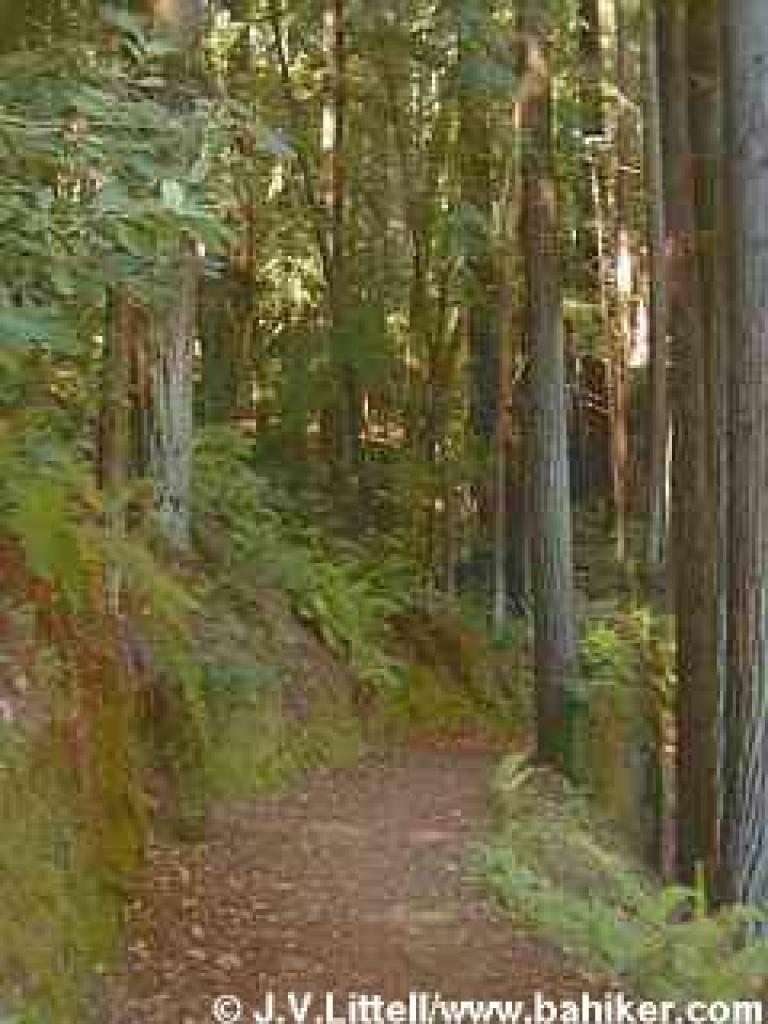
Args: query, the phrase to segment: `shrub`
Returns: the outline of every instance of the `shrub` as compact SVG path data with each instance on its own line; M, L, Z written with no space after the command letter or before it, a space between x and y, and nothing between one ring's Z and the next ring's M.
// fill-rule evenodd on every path
M403 666L385 652L389 620L411 602L408 569L395 560L371 556L364 547L335 539L331 532L311 527L290 510L290 503L253 469L249 444L230 431L219 429L202 434L196 450L194 500L196 542L203 554L226 574L224 586L245 599L259 585L273 587L290 595L295 614L316 631L324 643L350 665L361 680L374 688L399 685Z
M745 909L727 909L712 917L705 913L699 893L678 887L664 888L620 846L612 825L599 817L585 797L549 772L530 766L521 758L509 758L502 764L497 780L502 826L493 840L478 853L477 867L504 905L520 922L570 950L592 967L611 975L616 982L639 998L685 1000L743 999L760 996L768 970L768 942L744 943L749 914Z

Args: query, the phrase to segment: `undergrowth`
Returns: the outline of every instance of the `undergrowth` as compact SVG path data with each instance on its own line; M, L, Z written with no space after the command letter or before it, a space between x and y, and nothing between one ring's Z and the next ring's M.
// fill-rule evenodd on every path
M355 686L346 666L332 657L315 638L305 632L291 615L290 605L276 592L251 603L246 615L216 601L200 619L198 642L203 673L207 716L211 740L204 766L208 799L240 798L290 783L313 768L347 763L359 757L365 744L355 702Z
M671 623L643 605L622 610L613 603L592 602L584 618L580 648L581 712L572 777L588 789L604 813L619 826L634 851L650 864L657 867L661 857L661 824L668 810L669 798L664 749L673 718L674 692L674 652Z
M200 621L205 641L200 646L213 740L208 761L208 787L215 797L237 796L287 782L315 766L350 762L370 744L402 740L411 735L457 734L471 730L508 736L511 724L528 720L521 709L527 699L507 656L493 649L481 631L467 627L454 615L425 615L414 585L418 572L405 558L361 538L356 544L338 536L319 514L288 498L255 463L251 444L228 429L218 429L202 433L196 449L194 501L195 542L207 565L215 565L221 582L212 584Z
M18 1024L74 1024L100 971L109 966L127 888L141 865L148 833L170 829L179 839L200 837L211 801L242 798L295 780L313 768L352 762L372 743L390 742L418 733L481 731L504 736L528 699L503 651L447 613L441 621L418 608L413 567L394 551L383 551L364 539L344 542L328 525L320 529L255 468L249 445L228 431L203 435L197 448L194 479L194 546L180 568L169 569L149 527L133 522L125 536L106 538L101 495L86 468L60 453L54 440L27 428L0 436L0 634L4 643L0 664L0 870L0 1012ZM108 580L120 579L120 614L108 607Z
M413 604L415 572L407 562L341 539L311 524L253 467L251 447L230 430L220 429L203 433L196 448L194 500L195 542L207 561L226 577L235 600L268 586L290 595L294 612L317 633L320 639L352 668L361 681L375 687L398 685L403 667L396 657L386 654L389 620Z
M768 968L768 943L744 944L749 917L747 910L727 910L714 917L706 914L700 894L679 887L665 888L617 843L615 826L598 815L582 794L548 771L534 767L521 758L510 757L501 764L496 781L500 820L498 832L478 854L477 869L516 920L557 943L637 997L678 1001L756 998L763 994Z

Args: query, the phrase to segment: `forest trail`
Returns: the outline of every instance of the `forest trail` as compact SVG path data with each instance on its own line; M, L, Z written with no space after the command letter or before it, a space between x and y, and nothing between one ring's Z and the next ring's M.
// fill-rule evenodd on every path
M406 998L410 991L436 991L450 998L530 998L538 988L553 999L577 995L587 984L557 950L521 933L466 879L467 856L489 827L491 777L496 759L486 752L419 747L373 757L354 767L315 775L300 789L240 805L214 817L204 841L183 847L154 847L144 882L132 902L126 953L109 986L103 1024L210 1024L212 1001L222 993L236 994L247 1010L262 1007L265 992L315 992L313 1020L326 991L335 992L344 1007L348 992L380 994L391 999Z

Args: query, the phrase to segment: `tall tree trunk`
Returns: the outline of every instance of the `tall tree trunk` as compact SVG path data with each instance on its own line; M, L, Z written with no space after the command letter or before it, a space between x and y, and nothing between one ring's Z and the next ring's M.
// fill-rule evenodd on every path
M187 548L189 537L189 498L191 455L193 435L193 364L197 319L197 300L199 273L198 258L193 250L187 249L181 256L177 270L177 297L171 307L156 313L153 326L152 403L152 424L150 460L155 489L155 516L162 533L173 548L180 550Z
M105 528L108 540L119 541L125 532L124 493L130 475L131 427L130 404L130 313L128 297L121 288L111 288L107 291L105 317L105 335L102 374L102 399L100 441L100 479L104 503ZM110 559L105 570L106 609L112 614L119 613L121 581L119 565Z
M700 867L711 873L715 853L717 746L716 734L717 700L715 590L715 505L709 469L707 438L709 428L700 281L696 256L696 224L694 196L690 174L691 158L689 127L686 8L682 0L660 0L660 66L663 94L663 124L667 274L673 384L672 401L674 436L672 487L677 660L677 862L680 881L694 883Z
M720 0L688 0L689 115L696 217L696 250L701 299L702 351L699 358L704 376L704 414L702 423L710 500L712 614L714 618L715 677L707 676L707 714L716 714L715 732L717 761L716 802L709 824L715 853L722 795L719 777L722 741L722 707L726 670L726 589L727 529L725 498L725 481L727 474L726 416L727 398L725 367L726 336L724 311L727 304L722 232L722 126Z
M564 717L565 697L575 666L575 637L573 615L573 588L563 333L557 240L558 234L556 185L553 168L551 82L548 42L550 32L549 5L539 0L524 0L522 22L525 59L522 118L525 147L523 158L523 239L528 291L527 334L531 364L530 410L531 414L531 479L533 512L532 573L534 597L537 754L542 761L562 767L566 764Z
M628 47L625 0L614 0L616 28L616 83L619 96L618 124L617 129L615 211L616 219L616 249L615 270L616 308L612 334L611 371L611 416L612 478L617 560L620 565L624 564L626 555L627 483L628 461L628 400L627 377L632 329L631 302L633 282L633 260L629 225L630 209L629 164L631 156L631 117L628 98Z
M149 458L155 490L155 517L160 530L172 548L182 550L187 547L189 538L190 473L193 433L193 363L198 314L199 259L195 242L180 237L171 287L173 301L153 312L151 358L152 415ZM200 73L201 28L204 9L199 0L149 0L150 10L155 20L173 34L177 49L169 59L168 78L173 71L181 77L190 79Z
M579 92L579 116L582 138L584 163L574 183L576 205L581 221L576 239L577 277L586 302L598 302L600 267L597 234L597 216L591 179L593 167L599 173L599 152L593 143L603 135L604 126L602 103L602 55L600 9L600 0L578 0L580 69Z
M242 328L240 324L234 324L231 310L234 287L233 272L231 267L226 278L203 281L201 293L202 377L203 417L206 425L231 424L237 410L237 373L243 368L238 365L236 349L237 332Z
M768 589L768 336L765 313L768 309L768 74L768 11L763 0L732 0L723 6L726 197L728 250L727 290L729 322L729 446L727 682L725 701L724 810L720 838L719 896L726 901L767 904L768 898L768 620L766 597Z
M498 326L499 330L498 401L494 458L494 523L492 608L494 628L499 632L504 628L514 580L510 579L511 555L508 545L510 509L508 503L510 488L510 357L514 318L513 298L511 284L506 278L503 268L499 268L499 293ZM521 525L518 521L514 526L519 530Z
M664 266L665 221L664 216L664 193L658 53L658 0L654 0L646 13L646 90L644 150L650 277L650 397L649 408L650 430L648 479L648 522L646 540L646 558L648 579L655 590L660 586L666 551L667 507L667 453L669 429L667 391L667 294Z
M346 112L346 74L345 13L344 0L325 0L323 19L323 46L325 61L325 97L323 109L322 146L324 165L324 203L327 220L328 283L332 353L339 396L336 431L337 456L341 468L346 475L356 474L359 462L360 402L357 375L349 357L344 336L347 304L345 254L345 212L344 155Z
M200 329L202 349L201 384L203 416L205 424L230 424L235 416L249 415L253 406L253 339L256 318L255 304L256 216L256 187L250 182L247 187L248 200L241 224L241 239L230 255L228 267L220 276L202 280L200 290ZM250 155L252 147L246 143L243 150Z
M474 214L465 233L466 267L465 296L469 361L469 421L471 438L477 454L491 466L497 434L500 378L499 335L499 303L492 248L492 201L491 146L488 101L478 69L482 65L483 55L476 40L462 32L462 3L458 5L459 21L460 131L460 162L462 203ZM494 520L504 499L503 491L499 491L493 470L489 470L475 489L477 512L476 534L478 538L473 555L476 570L489 597L493 592L495 536Z

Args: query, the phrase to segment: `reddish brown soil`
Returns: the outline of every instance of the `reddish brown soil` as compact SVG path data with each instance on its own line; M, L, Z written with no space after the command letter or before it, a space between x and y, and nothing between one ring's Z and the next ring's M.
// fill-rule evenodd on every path
M361 766L313 777L302 790L256 801L217 815L203 844L153 849L147 874L131 906L128 944L122 965L110 981L101 1024L210 1024L212 1000L221 993L236 993L247 1009L260 1006L264 992L315 991L319 1003L325 992L380 993L387 998L405 998L410 990L437 991L450 998L530 998L538 988L554 999L577 995L586 983L559 952L517 931L466 878L467 853L488 827L491 754L469 749L413 749L367 760Z

